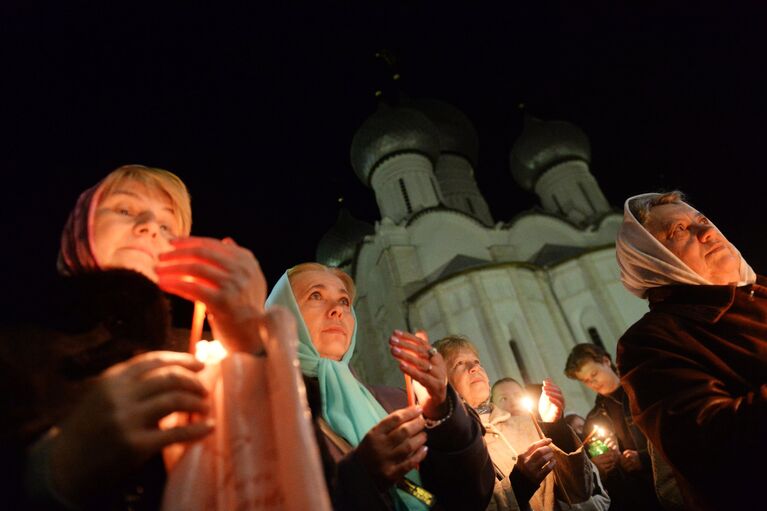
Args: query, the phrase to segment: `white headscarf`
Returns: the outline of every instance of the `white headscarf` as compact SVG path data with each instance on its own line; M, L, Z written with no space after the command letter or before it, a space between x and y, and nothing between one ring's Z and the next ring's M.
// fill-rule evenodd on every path
M660 195L656 193L631 196L624 204L624 219L618 233L616 244L616 254L621 273L621 279L627 290L641 298L645 298L648 290L655 287L684 284L693 285L713 285L713 283L702 277L664 246L642 226L630 211L629 205L633 200ZM740 260L740 280L737 285L746 285L755 282L756 275L737 249L732 246Z

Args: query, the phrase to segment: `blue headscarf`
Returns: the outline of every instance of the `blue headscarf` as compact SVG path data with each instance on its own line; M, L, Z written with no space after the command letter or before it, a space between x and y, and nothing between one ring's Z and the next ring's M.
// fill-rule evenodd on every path
M322 416L332 429L353 446L357 446L371 428L388 415L366 387L353 376L349 368L349 363L356 344L357 322L353 307L351 311L355 322L350 344L346 352L340 361L321 357L314 346L294 295L286 272L282 276L272 290L266 301L266 307L280 305L292 312L296 320L299 340L298 357L303 375L318 378L322 404ZM397 489L393 496L398 509L419 510L427 510L426 506L405 492ZM417 471L411 471L407 475L410 480L420 485L420 477Z

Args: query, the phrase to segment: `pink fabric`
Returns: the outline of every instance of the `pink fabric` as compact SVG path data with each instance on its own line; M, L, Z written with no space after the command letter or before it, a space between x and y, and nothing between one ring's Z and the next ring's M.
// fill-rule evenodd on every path
M327 491L303 381L296 356L297 336L295 321L291 313L275 305L267 312L260 333L267 356L256 357L243 353L232 353L219 363L206 366L199 376L210 393L211 415L215 422L214 433L193 444L175 444L164 449L168 476L162 507L162 511L306 511L332 511ZM176 413L163 420L163 428L185 422L185 414Z
M96 185L86 190L80 195L74 208L71 212L62 231L61 243L57 261L57 270L64 275L71 275L100 269L93 250L93 225L96 207L100 199L103 180Z

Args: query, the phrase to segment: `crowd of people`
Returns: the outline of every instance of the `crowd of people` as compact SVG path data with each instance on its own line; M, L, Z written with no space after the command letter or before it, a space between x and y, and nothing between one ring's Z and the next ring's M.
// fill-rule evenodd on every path
M742 509L759 502L758 485L765 471L749 467L767 451L760 434L767 420L767 287L723 234L678 192L640 195L627 200L615 249L623 283L630 292L648 300L650 311L620 338L616 362L602 347L589 343L575 345L561 369L568 378L577 379L597 394L593 409L584 415L565 414L566 398L550 376L536 387L505 376L491 385L473 342L459 333L431 342L424 332L393 331L388 341L390 353L408 382L406 389L370 386L359 380L348 364L357 344L354 281L343 271L310 261L287 269L270 293L254 253L232 241L191 236L192 213L185 183L169 171L130 164L116 170L80 196L64 227L58 261L59 278L36 303L38 315L3 328L0 343L0 383L3 387L2 459L4 499L10 509L171 509L163 497L170 476L167 449L201 442L223 426L211 379L202 377L206 365L189 352L189 332L171 328L170 294L205 305L213 335L232 354L256 360L276 356L266 339L279 321L280 336L296 346L294 369L297 392L280 394L285 411L296 406L312 434L310 440L278 445L280 449L303 449L279 475L316 470L325 483L323 488L289 487L288 492L311 492L319 510L327 502L335 510L565 510ZM244 499L235 509L293 509L279 494L266 506ZM169 427L164 422L169 416L184 417ZM248 416L236 418L248 432Z

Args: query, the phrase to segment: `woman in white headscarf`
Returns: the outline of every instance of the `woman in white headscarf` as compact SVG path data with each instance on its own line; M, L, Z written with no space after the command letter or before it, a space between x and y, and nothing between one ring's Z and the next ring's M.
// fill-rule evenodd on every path
M627 199L624 209L624 220L618 235L616 250L623 283L630 292L649 301L650 311L627 331L619 342L617 359L623 385L631 400L633 416L652 444L671 465L687 506L693 509L745 509L762 500L761 482L765 471L746 469L753 460L762 460L767 453L767 441L764 434L767 424L767 296L766 280L756 275L737 250L707 217L685 202L680 191L661 194L644 194Z

